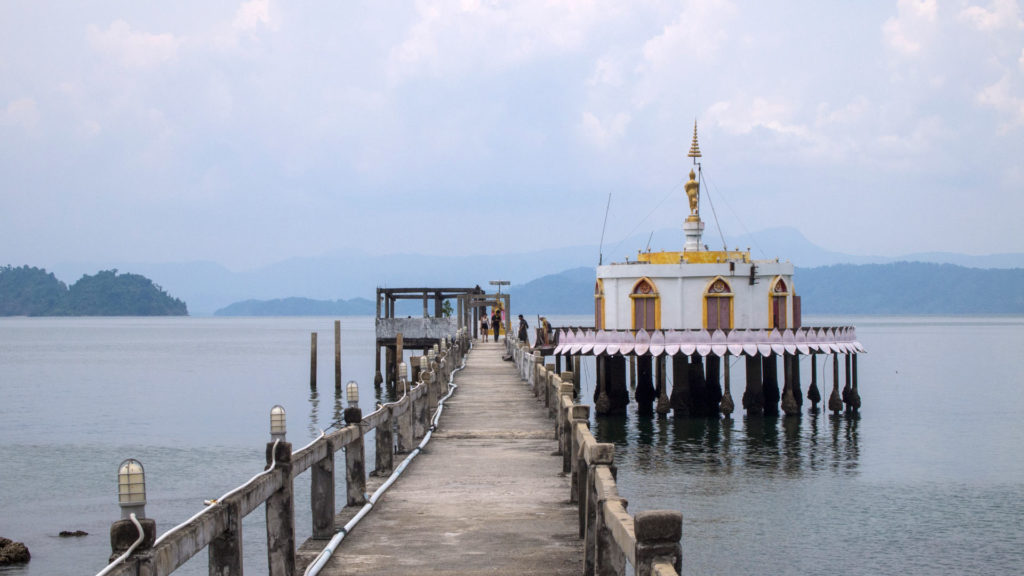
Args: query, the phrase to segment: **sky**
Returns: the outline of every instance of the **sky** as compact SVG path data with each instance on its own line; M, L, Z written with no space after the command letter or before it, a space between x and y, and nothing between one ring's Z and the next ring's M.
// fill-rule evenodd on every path
M502 254L618 241L662 229L679 230L688 210L683 188L693 161L686 156L698 124L704 181L701 209L709 233L731 236L791 225L820 247L851 254L896 255L930 250L977 254L1024 252L1024 11L1016 0L851 2L593 1L310 2L181 0L175 2L14 0L0 5L0 264L47 266L69 261L216 262L238 271L287 259L343 253ZM660 249L682 249L682 233L659 238Z

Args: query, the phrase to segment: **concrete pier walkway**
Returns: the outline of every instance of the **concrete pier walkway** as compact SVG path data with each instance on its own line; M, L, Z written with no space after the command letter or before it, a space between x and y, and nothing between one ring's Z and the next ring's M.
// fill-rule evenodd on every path
M583 542L578 538L577 508L569 502L569 478L562 473L562 457L555 455L554 421L546 417L546 409L519 377L513 363L502 361L503 344L478 342L467 358L466 368L454 376L458 389L447 403L438 428L427 447L340 546L321 574L331 575L408 574L464 575L479 574L580 574L583 570ZM309 541L299 549L299 567L305 568L326 541ZM353 511L343 511L336 524L340 527Z

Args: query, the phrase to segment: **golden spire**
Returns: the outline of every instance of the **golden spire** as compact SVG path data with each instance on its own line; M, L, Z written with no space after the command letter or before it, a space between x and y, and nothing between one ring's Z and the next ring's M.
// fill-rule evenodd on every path
M697 122L695 119L694 127L694 131L693 138L690 150L687 156L693 158L698 158L702 157L699 147L698 141L697 126Z

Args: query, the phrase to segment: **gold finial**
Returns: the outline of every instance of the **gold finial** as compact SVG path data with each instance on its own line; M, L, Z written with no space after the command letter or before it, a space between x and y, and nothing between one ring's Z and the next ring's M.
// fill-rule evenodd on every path
M702 157L698 142L697 123L695 119L694 127L694 131L693 138L690 150L687 157L698 158Z

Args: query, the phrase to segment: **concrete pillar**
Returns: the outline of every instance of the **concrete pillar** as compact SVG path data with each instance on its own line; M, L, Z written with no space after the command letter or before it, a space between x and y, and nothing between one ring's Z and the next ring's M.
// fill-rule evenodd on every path
M807 397L811 402L811 412L816 413L818 412L818 404L821 400L821 395L818 387L817 376L817 354L813 352L811 354L811 380L808 391Z
M138 530L129 517L112 522L110 530L111 554L108 561L113 562L130 548L139 537ZM132 558L150 551L156 539L156 520L149 518L137 518L143 529L143 540L133 552ZM238 547L239 545L238 555L241 555L239 535Z
M653 411L652 404L656 398L656 392L653 383L653 358L649 355L637 357L637 375L638 379L635 393L635 397L638 407L638 411L642 414L649 414Z
M597 355L595 359L597 367L597 382L594 395L595 407L596 413L600 415L609 413L611 404L607 389L608 388L607 377L607 356L603 355Z
M689 373L689 358L685 355L681 353L673 356L673 389L670 398L671 405L674 417L682 418L691 416Z
M346 423L351 426L355 426L358 432L357 438L345 446L346 462L347 505L352 506L365 504L366 479L364 437L360 424L363 415L360 408L348 408L345 412Z
M621 505L624 510L627 506L627 501L619 496L598 499L596 508L595 563L595 574L599 576L620 576L625 574L626 558L615 542L613 534L609 527L605 512L605 506Z
M575 433L580 424L589 429L590 421L590 406L586 405L574 405L572 413L573 417L570 427L570 451L571 465L570 502L573 503L579 502L581 480L581 476L585 474L585 465L583 461L583 456L580 452L580 447L579 440Z
M291 444L287 442L267 443L266 453L267 467L276 459L275 471L284 478L283 486L268 498L265 505L268 563L268 574L272 576L293 576L295 572L295 553L294 508L293 485L291 477Z
M761 372L762 366L762 362L760 356L745 356L746 370L745 369L746 380L746 384L744 393L742 397L742 404L748 415L759 415L763 413L764 398L763 393Z
M730 384L730 361L729 356L727 353L723 360L723 381L724 389L722 398L718 409L725 418L730 418L735 406L731 395Z
M690 359L688 372L689 392L690 397L689 402L691 415L702 417L706 416L708 401L708 389L705 378L704 358L697 354L693 354ZM717 406L714 414L717 415Z
M856 354L852 354L852 379L851 402L854 413L858 412L861 405L861 400L858 389L857 363L858 355Z
M777 358L774 353L770 355L762 358L762 390L764 401L764 414L769 415L777 415L779 411L780 392L778 382L778 373Z
M784 354L783 359L784 385L782 397L782 409L786 416L798 416L800 413L800 409L794 397L794 388L793 361L795 356L791 354Z
M230 499L220 503L227 512L227 529L208 543L208 573L212 576L230 576L242 574L243 560L243 551L241 527L242 523L239 501Z
M614 445L609 443L596 443L590 446L591 452L589 460L586 489L586 499L581 503L580 510L583 515L585 528L584 535L585 565L584 574L594 574L596 566L597 532L597 520L598 496L596 492L595 471L598 466L613 466Z
M635 515L634 522L636 541L636 559L635 574L652 574L655 562L665 562L673 566L677 574L682 574L682 549L681 545L682 531L682 513L677 511L656 510L639 512Z
M396 338L395 357L394 359L391 379L391 383L397 383L398 379L398 367L404 360L404 337L402 333L397 333Z
M313 538L330 539L335 534L334 523L336 501L335 496L334 456L335 450L333 444L328 443L327 455L311 467L311 502Z
M660 355L655 360L655 376L657 395L656 412L660 415L666 415L672 409L667 390L667 380L665 372L666 355Z
M375 347L375 373L374 382L375 386L379 386L383 381L383 376L381 370L381 359L380 350L381 346L379 341L377 341Z
M705 381L703 402L702 409L702 416L710 418L717 418L722 397L722 391L720 382L721 374L721 357L712 354L705 357Z
M839 373L838 362L839 356L837 352L833 356L833 387L828 404L828 409L837 415L842 409L843 405L838 387L839 379Z
M606 356L605 369L606 390L609 401L608 413L615 414L622 414L626 412L630 400L629 393L626 383L626 365L625 358L619 354L615 356ZM652 397L653 395L653 385L652 387Z
M392 426L393 422L392 416L393 408L389 406L386 410L387 417L375 430L375 471L378 476L387 477L393 470L393 455L394 451L393 430Z

